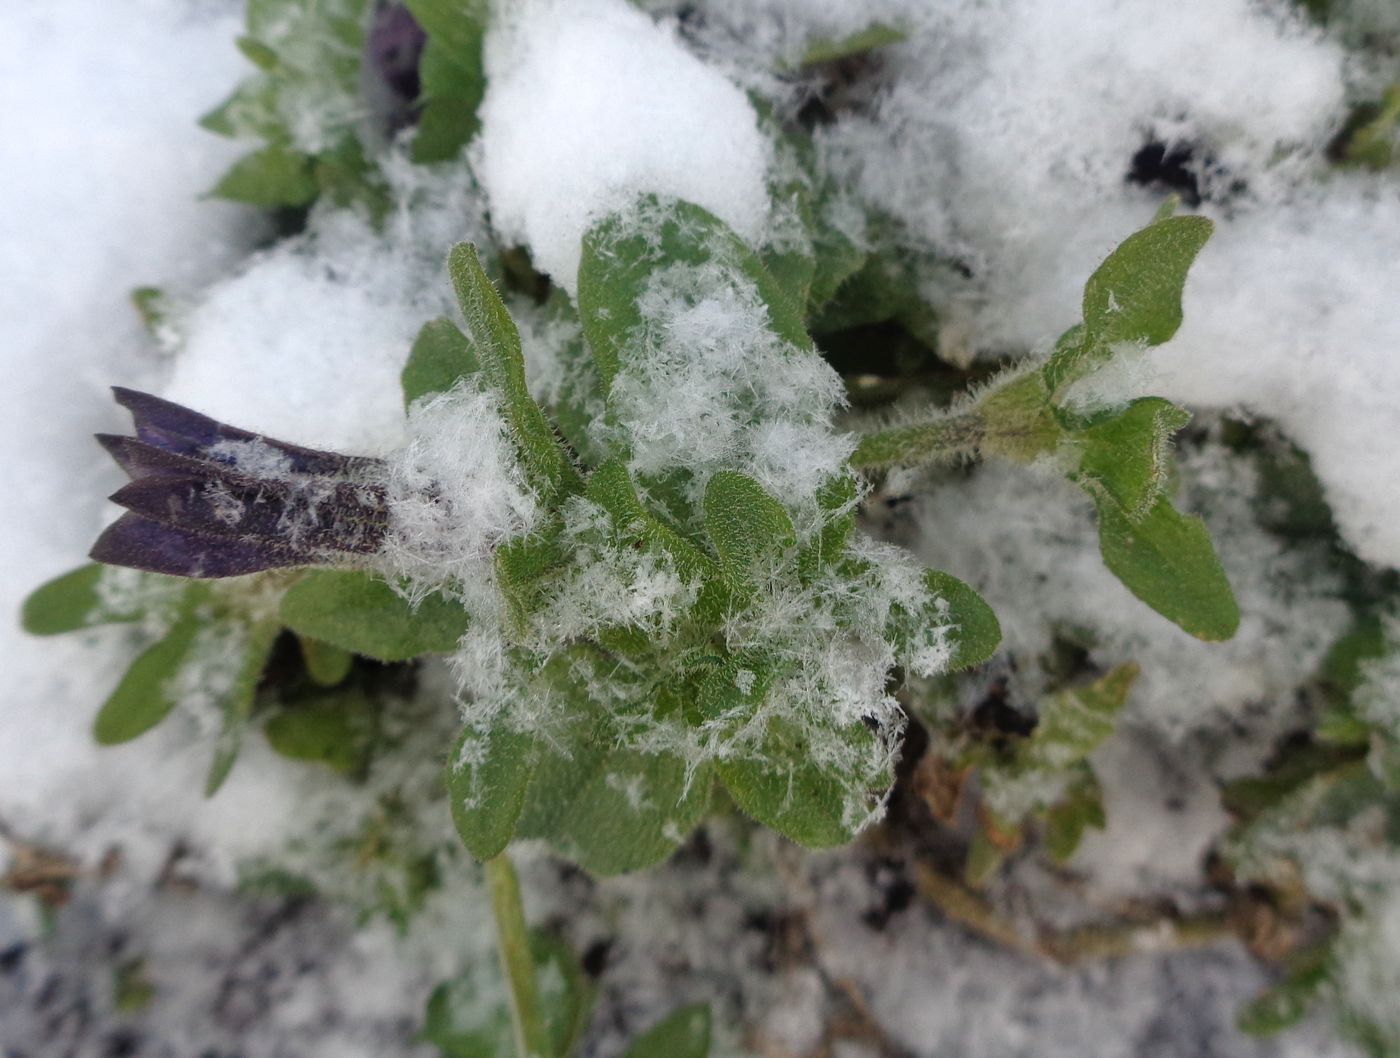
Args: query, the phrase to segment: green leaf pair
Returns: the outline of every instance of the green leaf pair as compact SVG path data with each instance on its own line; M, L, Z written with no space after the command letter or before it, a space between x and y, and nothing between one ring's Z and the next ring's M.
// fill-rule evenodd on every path
M239 86L229 99L201 120L203 127L224 137L258 140L265 145L239 160L212 189L212 195L264 208L301 208L325 194L338 205L362 204L378 217L385 207L383 190L355 130L366 108L360 97L361 64L366 48L366 28L374 6L366 0L255 0L247 6L247 35L238 40L238 47L259 72Z
M206 782L206 796L212 796L227 778L252 715L255 691L281 625L243 602L236 590L216 589L208 584L87 564L40 587L26 600L22 617L25 629L35 635L57 635L103 624L143 622L159 629L155 639L140 652L97 714L93 730L97 743L111 746L136 739L158 725L182 703L218 724L214 755Z

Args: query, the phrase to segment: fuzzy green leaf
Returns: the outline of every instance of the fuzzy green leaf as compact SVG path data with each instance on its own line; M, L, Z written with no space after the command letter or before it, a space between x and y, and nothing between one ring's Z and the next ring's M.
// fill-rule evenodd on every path
M1098 510L1100 547L1106 565L1137 597L1190 634L1207 641L1225 641L1235 634L1240 618L1239 609L1202 520L1182 515L1164 498L1159 498L1143 516L1135 520L1106 492L1093 495Z
M230 665L233 675L226 687L220 687L218 701L222 721L205 787L205 797L212 797L224 783L236 760L245 733L251 722L256 690L280 630L280 623L276 620L245 621L237 617L227 618L230 632L225 648L237 652L239 658Z
M753 479L734 471L720 471L712 476L706 487L703 502L705 528L727 574L736 584L756 588L796 543L795 531L786 509Z
M1213 230L1213 222L1201 216L1176 216L1158 220L1127 238L1097 269L1086 284L1083 302L1083 324L1064 335L1044 367L1044 375L1052 390L1057 390L1110 360L1120 342L1154 346L1172 339L1182 320L1181 299L1188 271Z
M479 364L467 338L450 320L439 318L424 324L415 340L401 375L405 409L423 397L451 390L458 382L479 370Z
M101 624L135 621L142 616L141 608L115 609L104 600L100 587L108 568L97 563L82 566L49 581L30 594L23 604L21 620L24 629L32 635L47 636L62 634Z
M321 192L312 161L308 156L279 145L270 145L239 160L220 180L210 192L212 196L264 208L295 207L309 205Z
M707 1058L710 1050L711 1030L711 1017L708 1005L696 1004L676 1010L635 1040L625 1053L624 1058Z
M1105 490L1130 518L1135 520L1146 515L1163 492L1171 470L1170 438L1190 420L1189 413L1166 400L1151 397L1133 401L1123 410L1074 434L1073 441L1080 449L1081 459L1073 477L1091 492L1097 489Z
M497 548L494 558L498 589L505 603L508 625L515 634L523 634L542 599L553 574L559 569L565 557L560 541L560 527L557 522L528 536L513 538Z
M548 420L527 390L519 333L490 278L484 273L475 247L465 242L455 245L449 255L449 271L466 324L466 333L486 381L501 398L504 412L531 484L547 499L576 490L580 483L574 468Z
M821 529L804 544L798 559L799 571L805 582L809 582L821 571L844 555L855 526L856 505L860 495L860 487L855 475L848 471L839 476L831 478L818 490L817 499L826 520Z
M1101 790L1091 770L1085 766L1086 779L1073 784L1064 796L1046 811L1044 822L1044 838L1046 849L1054 861L1064 864L1070 860L1088 829L1103 829L1106 823Z
M377 728L377 713L373 703L359 690L348 689L318 696L306 702L300 702L271 717L263 728L269 745L282 756L295 760L324 764L342 775L353 776L362 771L371 752Z
M1118 666L1088 685L1067 689L1049 697L1041 709L1038 722L1032 734L1018 745L1015 766L1018 771L1057 771L1083 761L1113 732L1117 719L1140 672L1139 665L1127 663Z
M99 712L94 725L94 737L100 745L113 745L132 740L158 725L178 704L175 694L177 677L190 656L202 623L192 614L186 613L164 636L138 656Z
M448 762L448 787L452 817L463 844L476 859L483 861L503 852L513 836L539 756L536 741L532 736L498 727L490 732L463 731Z
M615 459L600 466L589 479L585 496L609 514L615 531L622 537L635 533L632 545L656 549L665 553L673 563L678 574L687 581L698 579L703 583L694 612L703 619L717 620L727 605L729 597L715 561L643 505L627 468L621 460Z
M818 850L848 843L865 823L876 802L876 794L891 783L892 776L865 770L846 772L821 767L810 759L804 738L787 721L773 718L755 757L721 761L715 767L730 796L747 815L805 847ZM866 729L852 729L841 733L859 748L874 738Z
M1102 342L1140 342L1154 347L1172 339L1182 320L1181 298L1189 269L1214 229L1211 220L1197 216L1181 216L1161 220L1130 236L1103 262L1086 284L1083 303L1083 318L1086 329Z
M620 747L611 719L573 682L561 658L561 672L565 674L557 690L572 697L575 705L567 728L551 732L554 746L541 744L541 757L516 831L519 837L543 838L586 869L602 876L646 868L668 857L705 814L710 800L711 771L705 765L688 774L685 760L669 752L647 753Z
M1049 697L1042 705L1037 725L1031 734L1015 743L1010 755L982 761L980 775L987 806L1007 827L1017 825L1033 814L1045 817L1047 825L1046 843L1056 858L1071 855L1085 827L1103 824L1097 781L1087 762L1090 755L1112 732L1140 669L1130 662L1117 667L1090 684L1069 688Z
M1002 634L999 622L994 612L977 592L960 580L943 571L927 570L924 576L926 588L948 603L944 618L956 626L953 634L954 648L948 671L958 671L984 663L994 654L1001 641Z
M316 570L303 575L284 595L279 613L284 624L297 633L379 661L407 661L424 654L451 652L466 629L469 619L459 604L439 594L430 595L415 607L381 579L371 573Z

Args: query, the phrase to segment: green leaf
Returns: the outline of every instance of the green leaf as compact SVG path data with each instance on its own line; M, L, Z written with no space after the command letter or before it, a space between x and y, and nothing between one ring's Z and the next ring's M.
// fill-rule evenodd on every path
M1362 167L1377 171L1387 168L1394 161L1400 121L1400 83L1388 87L1379 102L1362 104L1354 108L1336 142L1342 144L1340 161L1345 165Z
M276 620L246 621L239 616L227 619L228 637L220 641L222 649L237 653L237 659L223 659L220 666L232 675L225 688L222 680L205 679L205 686L217 694L222 722L205 788L205 797L213 797L225 781L235 762L245 732L251 722L256 690L280 630L280 623Z
M278 86L276 80L260 76L251 78L239 85L226 101L198 121L200 126L215 134L231 138L253 138L285 143L286 137L284 124L278 110Z
M453 160L479 128L477 110L486 90L481 49L488 15L487 4L446 0L409 0L408 7L429 36L419 63L422 111L412 146L412 159L419 164Z
M875 794L892 781L892 776L871 774L863 771L845 773L821 767L807 757L805 739L785 720L773 719L755 757L717 762L716 771L732 799L747 815L809 849L821 849L847 844L866 822L875 802ZM856 743L868 741L874 737L862 729L842 733Z
M429 595L415 607L380 578L369 573L314 570L302 576L284 595L279 613L284 624L294 632L367 657L386 662L410 660L424 654L452 652L468 626L468 616L458 603L440 594Z
M668 858L703 817L709 802L711 774L709 766L698 767L687 783L685 760L670 753L651 754L608 746L601 733L591 743L571 742L572 759L546 751L534 778L518 830L519 836L543 838L590 872L606 876L647 868Z
M201 626L200 620L191 613L185 613L164 636L138 656L99 712L94 725L94 737L100 745L113 745L135 739L160 723L177 705L177 677L190 656Z
M475 246L460 242L449 253L449 271L467 327L466 333L487 382L501 396L504 414L518 448L530 483L548 500L564 493L576 491L581 482L556 434L536 402L528 395L519 333L492 282L482 268Z
M1303 951L1292 960L1284 979L1249 1002L1238 1013L1236 1023L1241 1032L1254 1036L1270 1036L1296 1025L1304 1019L1320 998L1320 994L1331 978L1334 956L1331 944L1323 944Z
M443 1058L506 1058L515 1054L516 1045L500 962L489 955L472 963L461 975L435 989L427 1004L422 1039L438 1048ZM592 1005L593 988L583 973L576 955L568 946L541 930L532 930L530 938L539 1006L554 1052L538 1058L568 1058Z
M644 198L627 212L611 215L585 233L579 273L578 302L585 332L606 392L625 359L646 354L646 324L640 306L653 274L662 267L716 265L732 269L754 284L769 313L769 325L778 336L802 350L812 349L800 308L756 256L720 219L692 203Z
M898 28L880 23L874 23L865 29L842 38L813 40L808 46L799 64L804 67L841 60L906 40L908 35Z
M1083 317L1086 329L1102 342L1139 342L1155 347L1173 338L1182 320L1181 299L1188 271L1214 229L1211 220L1197 216L1181 216L1158 221L1127 238L1092 275L1084 288Z
M227 172L210 192L212 196L264 208L308 206L321 192L312 161L308 156L278 145L271 145L241 159Z
M703 507L705 528L727 574L734 583L754 589L764 582L787 553L796 546L796 534L786 509L753 479L734 471L720 471L712 476L704 492Z
M847 472L832 478L819 488L816 497L825 519L825 524L803 547L798 559L798 568L804 582L809 582L823 570L845 555L850 538L854 531L857 502L860 496L860 485L852 472Z
M1017 741L1010 752L981 762L980 773L986 807L1010 827L1034 814L1044 816L1047 824L1046 844L1056 858L1072 854L1086 826L1102 825L1102 811L1097 781L1087 762L1090 755L1111 734L1140 670L1133 662L1116 667L1092 683L1060 691L1043 702L1036 727L1030 735Z
M110 568L97 564L88 564L46 582L30 594L23 604L21 619L24 630L33 635L46 636L62 634L97 625L135 621L143 616L144 608L138 605L115 607L103 596L102 583ZM151 574L142 574L153 582L163 579Z
M517 836L547 839L556 849L596 875L611 875L646 868L668 857L703 817L710 800L711 770L704 765L689 773L684 759L669 752L648 753L620 747L616 727L607 713L590 700L569 669L568 658L556 659L561 677L554 691L571 696L573 705L567 728L551 732L550 744L542 742L540 760L517 828Z
M1161 398L1150 397L1133 401L1124 410L1074 433L1073 442L1081 449L1080 463L1072 477L1089 491L1104 490L1132 521L1144 517L1163 493L1171 471L1170 438L1191 420L1188 412Z
M173 341L175 330L171 322L174 311L174 303L169 295L161 288L150 286L144 286L133 289L130 294L130 300L147 332L164 348Z
M375 224L379 224L391 206L389 193L377 167L366 155L363 147L354 136L346 136L331 148L321 151L314 158L313 169L320 199L341 208L357 206L363 209Z
M1125 662L1088 685L1067 689L1049 697L1043 705L1034 732L1017 746L1016 770L1057 771L1085 760L1113 731L1118 717L1140 672L1138 664Z
M711 1017L708 1004L696 1004L676 1010L635 1040L625 1053L624 1058L708 1058L711 1042Z
M1066 334L1045 366L1044 374L1052 390L1057 390L1111 359L1119 342L1156 346L1173 338L1182 320L1181 298L1188 271L1213 229L1212 221L1195 215L1161 219L1128 237L1103 263L1086 283L1083 304L1083 326Z
M721 581L719 566L710 557L642 504L630 474L619 458L601 465L590 478L585 493L586 498L595 503L610 515L615 530L622 538L635 533L632 545L659 549L669 557L680 577L687 581L698 579L703 583L694 611L701 620L716 621L727 607L730 595Z
M371 753L378 726L375 704L359 689L346 689L320 695L286 708L269 719L263 729L269 745L280 755L294 760L324 764L342 775L353 776L362 772Z
M1070 860L1081 842L1085 831L1091 828L1102 830L1107 823L1102 801L1102 792L1091 770L1086 766L1083 770L1087 773L1085 780L1072 785L1066 795L1046 811L1044 821L1044 838L1046 849L1055 862L1063 864Z
M484 861L502 852L513 836L539 756L535 738L530 735L498 727L490 731L476 732L467 729L458 740L448 763L448 787L452 817L464 845L477 860Z
M566 556L560 541L561 527L557 521L527 536L511 539L497 548L494 558L498 589L505 604L508 627L517 636L524 635L554 576L561 568Z
M1240 612L1204 524L1199 518L1183 516L1164 498L1159 498L1143 517L1135 520L1107 493L1092 494L1098 510L1100 547L1106 565L1134 595L1187 632L1206 641L1223 641L1233 636L1239 624Z
M315 683L322 686L331 687L338 685L349 675L354 661L353 653L309 637L298 636L298 643L307 673Z
M1001 641L1002 634L999 622L995 614L978 593L962 581L947 573L935 570L927 570L924 575L926 588L948 603L944 618L956 625L953 654L948 671L958 671L984 663L994 654Z
M415 340L401 375L405 409L423 397L449 391L461 380L477 372L480 366L467 338L450 320L438 317L423 326Z

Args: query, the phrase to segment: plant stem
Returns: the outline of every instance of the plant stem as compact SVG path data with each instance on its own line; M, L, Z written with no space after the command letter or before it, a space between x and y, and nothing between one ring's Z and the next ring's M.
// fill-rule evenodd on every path
M851 459L852 466L862 469L879 469L897 465L918 465L936 462L949 462L974 454L985 433L985 424L981 414L976 411L959 415L939 417L922 423L871 433L862 437Z
M922 862L915 867L919 893L936 906L946 917L1011 950L1071 965L1089 959L1113 959L1145 951L1177 950L1207 946L1233 935L1230 919L1223 914L1207 913L1181 918L1164 917L1154 922L1118 922L1063 930L1037 929L1030 933L996 913L985 898Z
M488 889L497 926L498 948L502 969L509 986L517 1058L550 1058L550 1049L538 1001L533 957L526 925L517 875L507 854L503 852L484 863Z

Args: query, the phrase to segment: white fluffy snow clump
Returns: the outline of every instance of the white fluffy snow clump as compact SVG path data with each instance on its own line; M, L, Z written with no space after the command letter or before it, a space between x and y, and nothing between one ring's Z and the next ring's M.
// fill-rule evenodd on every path
M487 39L485 58L489 89L479 111L482 123L476 168L490 204L492 221L503 238L527 244L536 265L570 293L575 293L581 236L592 223L644 192L681 198L708 208L748 240L758 239L769 212L766 177L771 149L743 92L684 48L672 33L623 0L528 0L518 4L501 4Z

